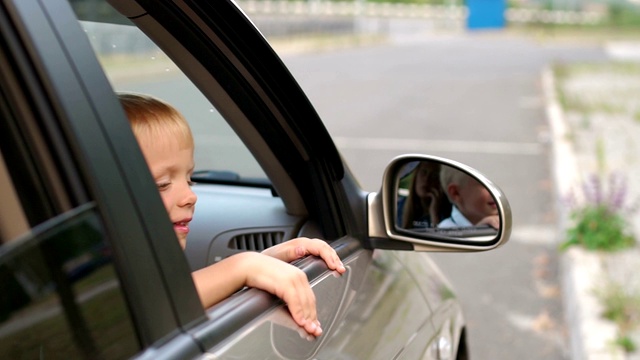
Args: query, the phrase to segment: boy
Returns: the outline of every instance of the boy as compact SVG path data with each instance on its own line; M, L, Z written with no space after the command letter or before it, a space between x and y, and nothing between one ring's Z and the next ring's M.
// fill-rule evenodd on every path
M443 220L438 224L438 228L466 227L488 225L499 230L500 222L495 201L489 191L478 181L467 174L450 166L442 166L440 172L440 182L448 198L453 205L450 217Z
M316 313L315 297L304 272L288 262L310 255L320 256L326 262L328 267L341 273L346 271L335 251L324 241L317 239L297 238L266 249L262 253L244 252L231 256L205 268L193 272L192 276L202 304L206 309L246 286L259 288L277 296L285 302L295 322L313 336L319 336L322 332ZM145 95L127 93L118 95L157 186L166 209L172 222L180 245L184 249L197 198L191 187L192 183L190 179L194 169L194 141L188 124L182 115L170 105L158 99Z

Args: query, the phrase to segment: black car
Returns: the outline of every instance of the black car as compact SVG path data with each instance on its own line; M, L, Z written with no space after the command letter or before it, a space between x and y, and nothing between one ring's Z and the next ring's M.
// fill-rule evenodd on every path
M510 206L501 191L478 171L450 160L424 155L406 155L390 160L378 193L369 193L360 188L339 153L314 108L267 41L232 0L3 0L0 10L0 285L0 356L5 359L217 358L278 359L437 359L466 358L464 315L452 288L428 256L429 251L485 251L507 242L511 227ZM337 277L319 258L308 257L294 263L305 272L313 288L324 334L309 341L293 322L282 301L258 289L244 289L209 309L202 308L190 273L240 251L257 251L299 236L325 239L338 252L348 271ZM195 135L197 209L186 249L181 250L148 168L116 96L119 90L152 94L173 103L188 119ZM435 221L416 221L407 226L398 220L411 191L409 185L421 163L470 175L490 197L498 225L438 227Z

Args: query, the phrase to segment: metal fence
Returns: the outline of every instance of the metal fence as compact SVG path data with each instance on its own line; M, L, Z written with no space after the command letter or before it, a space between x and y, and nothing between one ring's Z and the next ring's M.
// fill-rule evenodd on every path
M464 22L468 15L466 6L460 5L438 5L394 3L378 3L359 1L345 1L341 2L327 1L252 0L238 0L238 5L251 17L268 15L275 16L330 17L334 18L339 17L423 19L457 22ZM604 20L607 14L602 11L572 11L514 8L507 8L505 12L505 19L512 23L543 23L566 24L596 24Z

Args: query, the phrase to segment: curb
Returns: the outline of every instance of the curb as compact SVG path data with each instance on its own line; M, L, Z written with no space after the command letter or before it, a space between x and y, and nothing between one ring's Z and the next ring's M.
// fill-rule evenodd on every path
M617 334L617 326L601 317L602 307L593 292L596 280L605 270L598 254L585 251L577 247L572 247L559 254L560 280L563 299L563 307L568 337L570 360L625 360L625 354L619 347L613 345ZM558 242L563 241L569 223L569 209L563 200L567 194L573 193L577 196L581 193L577 191L580 181L580 173L573 147L569 139L569 132L555 92L555 80L551 69L547 66L542 73L542 85L548 120L552 138L552 174L555 186L555 206L558 216Z

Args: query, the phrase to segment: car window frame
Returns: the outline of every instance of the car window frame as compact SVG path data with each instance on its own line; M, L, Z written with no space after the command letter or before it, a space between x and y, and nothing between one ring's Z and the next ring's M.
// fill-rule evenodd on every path
M258 132L249 135L262 137L272 151L277 145L260 131L260 122L289 134L293 142L286 147L287 152L298 153L300 161L284 165L283 177L300 170L305 175L292 181L302 196L306 196L305 203L314 212L308 217L313 221L318 220L327 237L343 260L363 251L366 233L366 192L362 190L346 168L324 126L304 93L270 46L242 13L231 1L217 1L215 7L217 20L202 18L204 12L213 11L206 2L175 1L175 7L170 5L171 1L155 1L150 4L140 1L150 7L143 9L135 9L129 14L134 22L145 32L159 30L155 27L161 26L147 16L162 18L175 26L176 22L165 19L184 11L190 19L181 19L187 27L192 22L205 29L199 43L187 50L201 54L199 60L184 54L188 51L179 51L165 40L156 42L197 86L199 82L225 84L224 78L208 76L198 63L212 58L204 55L217 52L229 57L218 63L227 66L230 82L245 84L232 96L234 100L246 95L256 103L256 111L274 111L276 115L268 118L258 116L251 118L242 114L246 109L233 108L230 112L241 112L227 119L233 127L234 122L249 121ZM193 327L191 332L206 349L223 344L233 334L251 324L261 315L283 305L281 301L261 291L254 289L245 289L208 310L209 321ZM307 274L310 281L318 280L326 270L326 265L320 259L309 258L295 264ZM261 62L268 63L276 69L275 74L267 67L253 66ZM317 130L323 135L316 137L308 136ZM240 137L247 143L247 134L239 133ZM216 28L223 22L228 28ZM204 89L205 96L214 102ZM185 30L176 32L182 34L190 32ZM184 46L189 41L178 41ZM243 48L237 48L234 44L241 44ZM267 77L261 73L271 73ZM239 22L233 28L234 21ZM278 76L285 77L284 82ZM232 79L240 77L241 81Z
M105 147L112 153L119 177L128 192L133 208L131 215L139 220L141 231L145 232L148 248L155 261L148 260L154 264L162 283L161 287L168 305L175 318L176 330L167 336L180 336L174 332L197 328L199 324L217 324L219 319L207 319L200 304L194 305L195 291L192 281L185 281L190 272L176 242L172 245L167 245L166 240L174 236L170 224L141 153L118 101L89 43L72 13L56 14L59 9L52 2L43 5L56 21L52 32L60 36L59 42L66 51L70 69L83 92L83 101L92 108L84 110L99 124ZM282 131L293 131L294 140L300 144L285 148L299 153L301 159L285 170L292 171L301 166L305 176L296 182L296 187L306 199L313 212L311 219L319 219L328 239L333 240L343 238L346 234L341 214L346 211L349 218L354 217L344 194L345 184L344 170L341 158L325 154L336 150L331 141L325 142L303 136L318 126L326 132L319 118L296 124L291 113L284 119L272 119L267 125ZM250 93L264 111L271 111L268 104L274 101L287 103L289 107L298 108L292 99L284 100L277 98L289 90L297 92L295 98L304 95L291 77L292 85L279 90L276 94L263 94L260 85L257 89L251 84L242 91ZM299 264L311 279L318 277L325 269L324 262L316 259L309 259ZM349 245L338 250L342 258L362 249L358 239L348 238ZM158 340L161 332L150 329L145 318L139 322L146 328L143 332L148 336L143 342L143 346ZM69 118L70 130L78 137L82 128L88 126L79 118ZM117 241L123 247L118 256L131 269L137 268L123 248L131 246ZM109 212L107 218L118 218L115 207L105 205L102 211ZM71 112L72 106L63 99L56 99L60 108ZM228 70L236 76L246 76L235 64ZM109 188L108 181L101 181L93 185L103 191ZM363 206L365 197L363 191L352 194ZM267 52L272 60L279 60L265 42ZM270 308L280 302L270 297L266 307ZM75 146L85 151L90 145L85 141ZM160 311L158 306L154 311L144 309L143 316ZM256 300L255 290L244 293ZM267 89L274 78L260 84ZM105 169L91 170L109 176ZM349 177L346 185L357 188ZM299 146L310 152L305 157ZM281 62L279 71L288 72ZM118 230L125 231L116 224L109 224ZM263 306L251 310L265 311ZM235 6L228 11L239 12ZM307 111L314 112L308 103ZM260 119L253 119L252 123L259 123ZM363 236L364 231L359 231L357 236ZM117 239L127 238L116 234ZM329 145L329 149L317 150ZM241 317L248 321L246 313ZM286 127L280 121L286 121ZM132 280L131 284L140 283Z
M204 313L190 276L190 270L177 242L169 220L146 164L129 126L126 117L68 3L63 0L41 2L30 0L5 1L8 10L3 35L11 33L10 25L15 33L11 55L21 54L23 67L17 71L24 82L24 96L36 99L33 110L35 117L23 121L47 118L62 136L56 139L48 138L52 145L47 149L56 155L60 149L66 149L81 170L76 183L84 183L90 196L95 199L116 257L116 264L142 346L150 346L168 336L175 337L182 327L204 318Z

